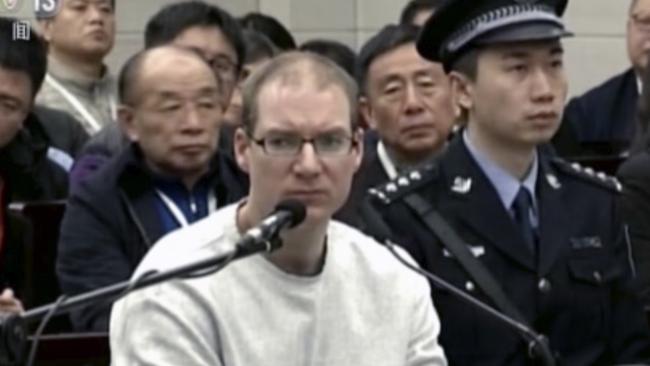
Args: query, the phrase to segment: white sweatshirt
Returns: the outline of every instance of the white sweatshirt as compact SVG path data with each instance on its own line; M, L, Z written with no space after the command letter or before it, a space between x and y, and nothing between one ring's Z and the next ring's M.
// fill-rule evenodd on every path
M135 292L115 304L111 318L110 335L113 365L254 366L386 366L447 365L444 353L437 341L440 323L431 301L428 282L402 265L384 248L355 229L333 221L328 229L327 254L322 272L315 276L306 277L287 274L259 254L234 262L218 273L192 280L176 280ZM151 269L165 269L218 252L236 241L240 237L235 224L236 205L231 205L187 228L175 231L156 244L141 263L133 278Z

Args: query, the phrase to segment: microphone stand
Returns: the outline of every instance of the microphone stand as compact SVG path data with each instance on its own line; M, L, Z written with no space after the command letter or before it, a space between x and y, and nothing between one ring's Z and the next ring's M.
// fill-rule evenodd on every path
M157 272L146 272L136 279L125 281L67 298L29 310L20 315L0 315L0 366L9 365L21 365L24 361L24 357L27 341L27 324L40 320L47 316L57 315L69 312L80 307L105 301L113 302L131 292L172 279L190 276L195 277L202 276L213 273L223 268L232 261L246 257L259 252L270 252L281 247L282 243L278 230L271 234L269 239L260 238L253 243L249 243L245 246L237 245L221 254L165 271Z

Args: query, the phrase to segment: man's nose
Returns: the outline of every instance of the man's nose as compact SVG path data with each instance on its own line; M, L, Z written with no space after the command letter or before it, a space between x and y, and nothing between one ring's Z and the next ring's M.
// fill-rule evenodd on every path
M552 77L547 71L540 68L534 71L532 78L533 78L532 87L532 97L536 100L547 101L551 101L554 99L553 88L553 82Z
M404 97L404 109L407 113L411 113L421 111L423 108L423 103L422 96L416 85L412 84L407 84L406 91Z
M202 130L205 124L204 125L203 119L196 106L187 106L186 111L183 122L183 129L187 131L193 131Z
M294 169L297 174L304 176L313 176L318 174L320 170L321 165L321 161L315 148L312 142L305 142L301 147L298 153L297 159L294 165Z
M90 5L87 11L90 22L99 23L103 24L104 22L104 15L102 9L97 5Z

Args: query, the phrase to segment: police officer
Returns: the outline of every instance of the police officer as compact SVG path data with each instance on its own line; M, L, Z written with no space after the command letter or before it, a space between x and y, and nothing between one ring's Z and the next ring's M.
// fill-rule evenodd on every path
M492 275L526 322L549 339L551 348L563 365L606 365L638 362L650 358L648 334L640 305L630 290L632 271L622 223L613 210L619 184L613 178L557 160L543 147L558 129L567 91L561 39L568 34L561 19L568 0L473 0L453 0L445 3L426 24L417 43L418 52L431 61L442 62L452 81L452 87L467 118L466 128L450 144L434 168L401 176L375 193L380 199L379 209L398 242L407 248L422 267L441 276L478 298L491 304L490 299L436 235L425 224L423 210L415 211L404 198L415 193L436 210L460 236L469 251ZM441 289L434 287L433 297L442 321L441 342L452 365L530 365L526 343L511 329Z

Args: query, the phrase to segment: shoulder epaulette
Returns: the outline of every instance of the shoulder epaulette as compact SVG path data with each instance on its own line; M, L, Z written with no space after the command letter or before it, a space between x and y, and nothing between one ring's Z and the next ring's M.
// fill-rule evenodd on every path
M581 179L587 182L619 193L622 189L622 186L616 177L612 176L600 171L597 171L592 168L583 166L576 162L569 162L561 158L553 158L551 161L554 167L563 172Z
M376 201L384 205L389 205L417 189L425 185L433 179L435 178L437 170L435 164L431 164L418 169L412 170L399 175L395 178L387 182L369 189L368 194Z

